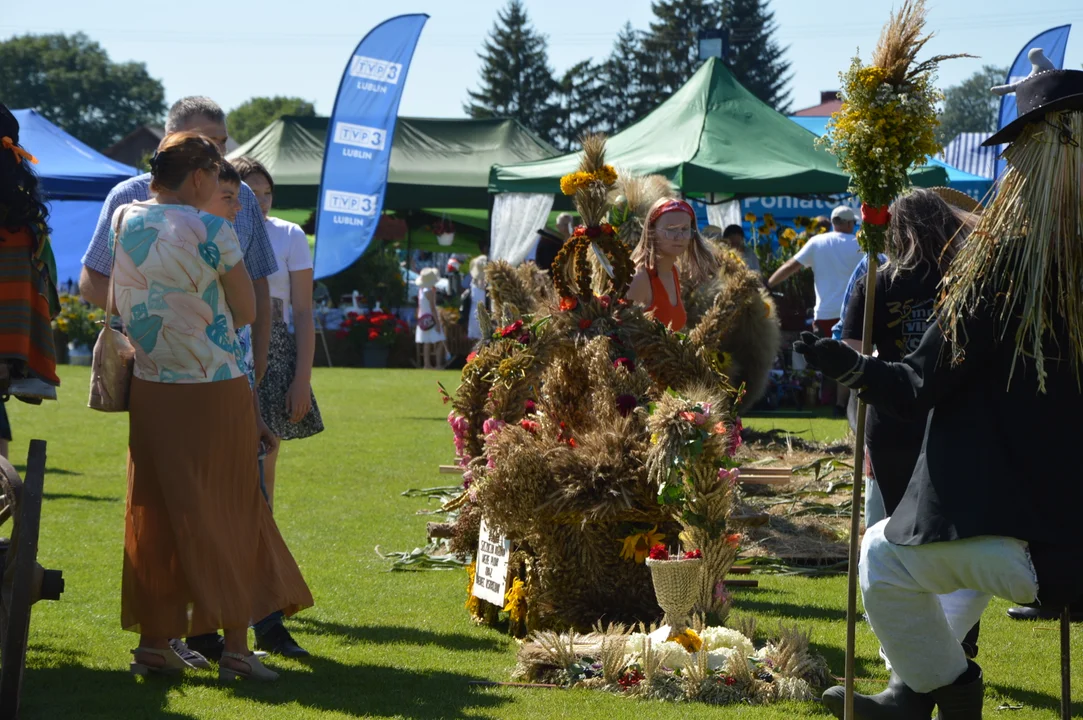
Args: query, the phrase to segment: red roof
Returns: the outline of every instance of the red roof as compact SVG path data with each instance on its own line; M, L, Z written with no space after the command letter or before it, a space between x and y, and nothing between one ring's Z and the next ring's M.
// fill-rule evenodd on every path
M841 109L842 101L838 99L838 91L822 91L820 104L791 113L796 116L817 117L828 117Z

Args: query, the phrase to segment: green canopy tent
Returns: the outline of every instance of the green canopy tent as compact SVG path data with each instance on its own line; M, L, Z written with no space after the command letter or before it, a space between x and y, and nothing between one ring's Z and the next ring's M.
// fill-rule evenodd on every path
M687 196L704 198L711 202L749 196L807 195L845 194L849 180L832 155L815 145L816 136L769 107L740 85L721 61L711 57L682 88L639 122L609 138L606 159L618 169L641 175L660 174L666 177ZM532 162L492 167L489 188L492 193L540 193L559 194L559 178L578 169L579 157L576 153ZM919 168L911 176L916 186L931 186L947 184L944 168Z
M418 210L432 208L488 209L491 200L488 194L489 174L493 164L511 164L552 157L558 152L515 120L503 119L427 119L399 117L392 144L387 192L384 205L386 210ZM329 118L284 116L228 155L230 159L248 155L264 163L276 181L275 204L283 208L315 208L317 203Z

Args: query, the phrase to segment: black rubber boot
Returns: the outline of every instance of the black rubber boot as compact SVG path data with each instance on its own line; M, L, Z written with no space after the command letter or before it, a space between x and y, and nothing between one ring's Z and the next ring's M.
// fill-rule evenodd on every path
M931 720L935 702L930 695L917 693L904 684L892 671L887 689L877 695L869 696L854 693L854 710L855 720ZM836 686L827 690L822 697L822 701L835 716L840 719L844 717L845 694L844 686Z
M962 684L954 684L942 687L931 692L927 695L937 704L938 712L937 720L981 720L982 716L983 696L983 679L981 668L971 661L964 677L976 677Z

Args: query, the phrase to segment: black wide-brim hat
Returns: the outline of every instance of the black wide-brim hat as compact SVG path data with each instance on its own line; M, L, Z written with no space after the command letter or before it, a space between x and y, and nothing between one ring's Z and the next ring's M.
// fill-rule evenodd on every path
M1083 111L1083 71L1075 70L1047 70L1033 75L1019 82L1015 90L1018 112L1017 118L982 143L983 146L993 146L1011 142L1017 139L1027 124L1038 122L1047 114L1055 111L1076 110Z

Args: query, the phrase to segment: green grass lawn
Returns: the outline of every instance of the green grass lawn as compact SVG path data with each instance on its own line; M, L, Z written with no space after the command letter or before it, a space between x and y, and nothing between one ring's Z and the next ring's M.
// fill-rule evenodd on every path
M11 455L21 467L31 437L50 442L41 538L40 562L64 571L68 587L61 601L34 606L22 718L245 718L273 719L370 717L391 718L787 718L826 715L817 703L728 708L639 702L595 692L476 687L471 680L507 680L515 661L515 642L493 630L473 626L464 610L464 572L390 573L373 548L408 550L424 543L426 517L415 514L422 501L399 496L404 489L447 484L435 467L452 459L450 436L435 381L454 387L457 374L417 371L316 370L314 384L328 430L316 438L287 444L283 450L276 496L276 518L316 597L316 607L289 621L295 635L315 656L309 662L269 660L283 675L275 685L249 683L222 687L211 673L192 673L182 681L133 679L126 669L137 637L119 628L127 416L95 413L85 408L88 372L80 368L63 368L61 401L36 408L12 401L8 406L16 436ZM1006 603L996 600L984 620L980 655L988 684L986 717L1055 718L1058 694L1057 634L1054 623L1013 624L1004 617ZM838 675L843 671L845 578L813 579L761 576L759 589L737 591L735 609L758 617L763 631L783 622L812 629L814 642ZM872 632L862 623L858 638L860 690L878 689L886 677ZM1083 640L1077 630L1071 638L1077 659ZM1026 706L1018 712L994 712L1003 704ZM1078 662L1074 674L1078 697L1083 688Z

